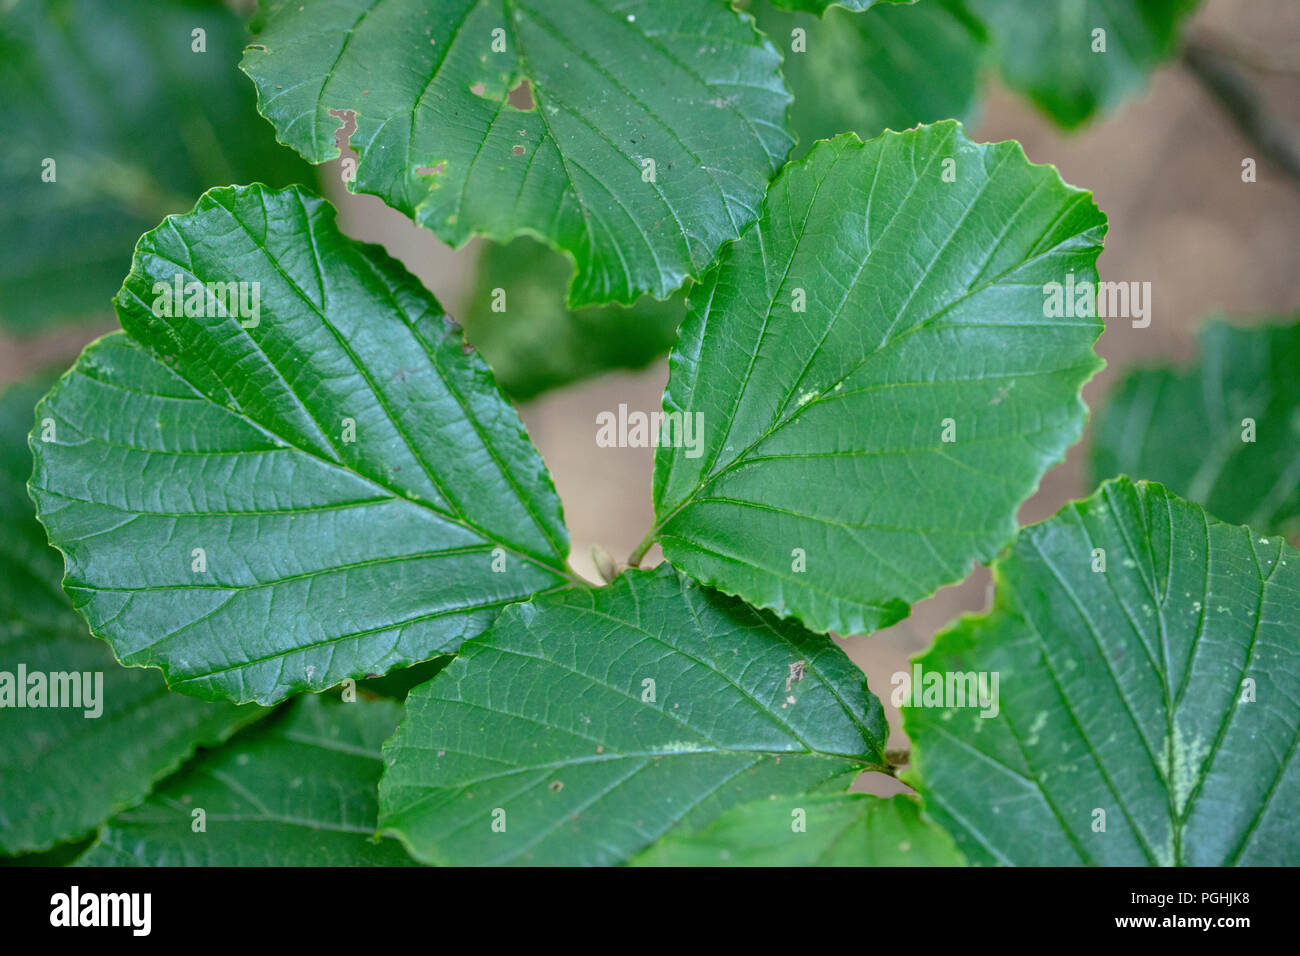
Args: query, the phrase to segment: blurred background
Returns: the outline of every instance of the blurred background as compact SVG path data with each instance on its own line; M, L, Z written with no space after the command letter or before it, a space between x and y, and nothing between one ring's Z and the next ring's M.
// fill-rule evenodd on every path
M982 102L965 110L974 140L1020 140L1032 161L1056 165L1067 182L1092 190L1111 224L1099 267L1103 280L1151 282L1152 322L1139 330L1126 320L1111 321L1097 348L1109 365L1084 391L1086 402L1096 410L1125 369L1154 362L1186 362L1197 357L1196 331L1206 317L1225 316L1240 324L1281 321L1300 309L1300 170L1269 158L1258 133L1246 135L1186 57L1176 56L1154 72L1147 87L1075 131L1066 132L985 70ZM256 128L213 129L231 161L205 171L211 149L192 157L192 180L173 183L170 192L197 196L196 187L224 184L248 167L260 181L315 181L339 207L342 230L356 238L381 243L425 283L508 383L563 498L576 569L594 579L593 544L623 561L651 527L652 450L597 447L595 415L623 404L648 411L658 408L668 369L661 355L637 370L600 371L611 366L636 365L667 347L682 308L679 300L567 315L562 307L569 266L564 260L527 239L501 250L477 242L453 251L378 199L347 193L339 160L312 171L290 156L267 159L270 126L255 116ZM116 327L108 300L117 282L98 299L98 271L128 272L131 249L109 248L102 262L81 264L68 241L85 243L93 222L58 236L44 235L20 188L0 191L0 388L49 367L67 367L88 341ZM1293 0L1206 0L1183 30L1189 45L1206 44L1248 83L1251 98L1245 112L1286 150L1300 131L1300 4ZM989 574L974 567L970 578L915 606L911 618L884 632L840 641L887 704L898 748L907 746L888 698L889 679L951 619L986 606ZM23 322L12 319L22 292L13 262L38 255L64 257L55 282L67 292L95 293L99 306L82 306L75 322L27 303ZM1084 438L1021 511L1022 524L1041 520L1090 490ZM30 118L36 127L56 116L68 130L92 123L105 143L130 133L130 119L72 107L84 92L54 84L43 90L48 115ZM6 92L18 82L15 46L21 42L25 68L36 58L81 52L92 60L109 55L61 37L60 45L10 30L0 50ZM236 30L220 40L233 96L252 102L251 83L234 69L243 40ZM140 165L175 165L176 147L153 139L131 145ZM167 200L133 190L127 200L145 220ZM887 794L899 785L876 774L857 787ZM508 312L492 313L489 301L496 287L508 289ZM1242 161L1257 159L1257 182L1242 182ZM95 44L112 43L114 32L95 25Z

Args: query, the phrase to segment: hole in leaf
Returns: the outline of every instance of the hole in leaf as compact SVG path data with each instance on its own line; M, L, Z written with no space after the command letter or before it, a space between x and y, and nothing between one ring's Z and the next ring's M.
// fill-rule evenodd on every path
M356 117L356 111L352 109L339 109L329 108L328 114L342 120L335 133L334 141L342 156L356 159L357 155L351 144L351 138L358 128Z
M507 95L507 103L516 109L525 112L535 110L535 102L532 94L530 82L527 78L522 78L517 86L510 90Z

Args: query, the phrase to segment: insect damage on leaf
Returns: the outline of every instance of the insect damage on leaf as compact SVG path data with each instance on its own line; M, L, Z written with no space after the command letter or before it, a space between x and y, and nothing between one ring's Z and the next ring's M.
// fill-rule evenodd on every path
M456 247L477 235L503 240L526 234L542 239L575 262L569 305L633 301L646 292L661 299L706 268L722 244L744 231L793 141L786 128L787 93L779 72L780 54L746 17L717 0L617 0L557 4L526 0L468 4L448 0L304 1L271 6L255 26L262 49L248 47L241 66L257 85L260 110L276 127L281 139L318 164L336 155L330 109L356 110L358 165L350 188L377 195ZM430 157L447 164L445 173L432 181L418 170L436 165Z

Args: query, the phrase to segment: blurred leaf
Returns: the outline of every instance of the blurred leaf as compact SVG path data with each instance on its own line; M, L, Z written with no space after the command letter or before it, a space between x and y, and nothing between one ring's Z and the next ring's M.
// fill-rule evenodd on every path
M0 855L0 867L60 867L72 864L91 846L97 837L96 831L70 842L61 843L49 850L8 857Z
M1120 474L1158 481L1227 522L1247 525L1265 533L1300 534L1300 324L1240 328L1218 321L1207 324L1201 331L1201 364L1185 369L1160 366L1132 370L1119 384L1096 420L1090 469L1097 482ZM1253 422L1253 441L1244 441L1246 418Z
M809 14L787 13L764 1L754 9L760 26L784 53L783 72L795 100L789 112L799 142L793 156L803 156L815 141L852 130L865 140L874 138L887 128L898 131L952 117L968 123L976 111L986 50L983 28L966 10L961 0L923 0L911 6L880 5L863 14L831 8L821 20ZM795 49L792 38L794 29L802 29L803 53Z
M265 714L262 708L209 704L169 692L158 671L122 668L104 643L91 637L59 586L63 566L58 553L47 544L25 487L32 463L26 440L33 423L33 408L51 380L44 378L6 390L0 398L0 594L0 683L14 683L0 694L0 855L44 851L85 834L116 812L142 800L157 781L178 767L198 746L218 743L239 727ZM83 707L17 707L17 694L28 698L28 684L19 682L20 667L28 676L41 674L50 694L51 673L76 674Z
M127 271L136 238L168 214L186 211L208 186L256 180L276 185L314 181L315 172L292 152L276 144L271 127L257 114L254 94L234 67L247 36L241 22L217 0L23 0L0 18L0 89L5 90L6 138L0 157L0 236L6 237L0 260L0 327L23 334L40 332L56 322L111 317L110 300ZM206 52L193 52L195 29L205 30ZM42 181L44 160L55 160L55 182Z
M570 310L564 305L564 291L572 267L564 258L536 240L521 238L507 245L484 244L479 261L477 282L465 316L466 336L480 350L504 391L517 400L527 400L546 390L580 381L613 369L640 369L669 350L684 312L684 293L662 302L646 295L630 307L601 306ZM504 311L494 311L494 302L502 302L495 290L504 290Z
M1077 127L1099 112L1115 108L1122 100L1146 86L1151 70L1176 52L1180 25L1200 0L965 0L972 11L986 23L1005 82L1012 88L1029 96L1038 106L1065 128ZM1104 38L1105 52L1094 52L1094 45Z
M308 694L288 705L273 718L220 747L202 754L142 805L111 820L78 865L91 866L399 866L414 864L395 840L374 840L382 741L393 732L402 710L389 701L342 703ZM204 829L196 831L201 810Z
M836 6L855 12L865 11L878 4L912 4L917 0L772 0L776 5L786 9L821 14Z
M965 862L946 832L922 817L917 799L902 794L888 799L861 793L766 799L738 806L693 833L671 832L632 862L641 866L873 866L961 866Z
M33 469L33 460L28 439L35 423L35 406L57 379L57 374L48 372L33 376L30 380L10 386L0 393L0 577L6 584L0 591L0 620L23 621L29 625L53 628L79 624L60 586L64 566L60 554L50 546L44 530L36 519L33 503L26 488Z
M886 725L881 704L868 690L862 673L833 642L700 587L665 565L652 572L627 571L606 588L573 590L509 607L487 633L467 643L443 672L411 693L400 730L385 747L386 770L381 785L381 824L423 861L456 864L610 864L623 862L676 824L698 825L746 799L846 787L859 770L883 765Z
M928 814L949 831L972 863L1024 865L1294 865L1300 858L1300 759L1300 551L1246 528L1222 524L1159 485L1119 479L1039 525L1026 528L994 569L997 588L992 612L963 619L913 664L922 674L902 712L913 755L903 780L919 788ZM972 701L965 690L982 675L984 700Z

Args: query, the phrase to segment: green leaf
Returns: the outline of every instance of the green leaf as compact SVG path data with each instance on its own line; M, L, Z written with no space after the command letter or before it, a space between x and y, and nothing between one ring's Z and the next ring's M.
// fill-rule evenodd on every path
M1002 75L1010 87L1029 96L1045 112L1067 129L1079 126L1097 113L1111 109L1146 85L1150 71L1176 51L1179 27L1200 0L1064 0L1052 4L1035 0L966 0L973 12L985 21L994 44ZM1102 38L1096 31L1104 31L1105 52L1093 51Z
M890 799L861 794L819 795L755 801L732 809L694 833L671 833L633 861L638 866L962 866L964 862L947 833L922 818L917 800L901 794Z
M161 666L173 688L205 698L267 702L448 653L488 625L504 604L566 583L567 534L551 480L514 412L433 297L380 247L354 243L337 230L332 206L296 187L276 192L259 185L211 190L186 216L173 217L140 240L131 274L115 301L124 330L93 343L38 410L57 425L57 441L37 443L32 491L52 542L67 556L66 589L97 635L106 638L128 666ZM187 305L206 305L207 317L165 317L165 292L184 282ZM222 282L240 282L240 308L219 309Z
M631 307L611 306L568 310L564 305L564 290L570 271L564 259L541 243L523 237L505 246L489 244L482 249L475 286L464 321L467 337L479 349L505 392L517 400L531 399L541 392L621 368L640 369L670 349L684 312L684 297L677 295L664 302L646 296ZM505 299L499 300L496 290L502 290ZM493 308L500 300L501 310Z
M1073 273L1092 282L1106 222L1087 193L1063 184L1053 168L1029 164L1017 143L976 145L951 121L862 143L850 134L819 145L774 181L757 228L727 248L692 297L671 361L664 411L695 426L696 441L671 432L661 438L654 483L658 536L668 560L700 581L823 631L868 632L905 617L909 603L967 575L972 562L991 558L1015 533L1017 509L1081 431L1085 416L1079 388L1102 364L1090 348L1102 329L1099 319L1045 319L1044 285Z
M0 398L0 581L0 716L0 855L42 851L87 833L117 811L141 801L156 782L179 766L198 746L218 743L240 726L263 715L262 709L204 703L170 693L158 673L120 668L106 645L90 637L59 588L60 562L36 520L24 486L32 465L25 440L33 422L33 407L48 383L45 379L8 389ZM38 684L45 687L40 700L52 704L53 674L70 675L56 686L76 692L69 706L18 707Z
M343 703L309 695L293 702L271 720L194 761L142 805L111 820L79 864L89 866L392 866L413 864L396 841L375 839L376 790L382 767L380 745L398 723L400 706L386 701ZM201 811L204 829L196 832Z
M6 90L6 146L0 153L0 234L13 237L0 260L0 329L35 334L57 322L104 317L137 237L167 214L189 209L203 190L214 183L258 180L278 185L312 178L315 173L292 152L279 146L257 114L254 94L231 66L246 39L242 24L217 0L23 0L0 16L0 89ZM192 30L204 29L206 52L193 52ZM54 160L54 182L43 181L46 160Z
M1237 328L1222 322L1211 322L1201 331L1201 365L1184 370L1163 366L1134 370L1121 381L1096 423L1090 464L1097 481L1119 474L1158 481L1228 522L1244 524L1267 533L1300 534L1300 324Z
M864 139L873 138L888 128L898 130L949 118L969 121L976 111L980 90L980 72L986 55L984 31L958 0L926 0L911 6L881 5L864 14L830 9L821 20L809 14L786 13L765 2L755 9L758 24L784 52L783 72L795 100L790 114L799 144L794 155L803 156L815 141L852 130ZM803 30L798 48L793 38L794 30Z
M354 188L380 197L457 247L476 234L500 240L532 234L567 254L577 267L568 303L630 302L646 291L661 299L711 262L721 244L753 222L766 186L793 142L784 126L789 96L780 79L778 53L747 19L719 0L572 0L561 4L538 0L334 0L279 0L264 4L256 43L248 48L241 66L257 84L261 112L276 125L280 138L315 163L340 155L334 141L339 112L354 111L358 128L350 139L359 156Z
M905 728L913 743L912 766L904 778L921 790L928 813L951 832L972 863L1170 865L1294 864L1300 857L1300 820L1294 811L1300 792L1300 553L1280 540L1219 522L1160 486L1119 479L1043 524L1026 529L994 569L998 587L992 613L962 620L913 665L946 685L959 675L984 674L994 707L981 709L934 697L904 709Z
M707 590L665 568L654 572L627 572L605 589L578 589L508 608L486 634L465 644L459 656L433 680L410 693L404 723L385 747L386 770L380 787L381 825L423 861L456 864L608 864L624 861L677 823L697 827L736 803L761 797L846 787L859 770L883 767L887 728L882 709L855 666L831 641Z

